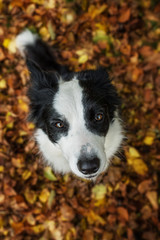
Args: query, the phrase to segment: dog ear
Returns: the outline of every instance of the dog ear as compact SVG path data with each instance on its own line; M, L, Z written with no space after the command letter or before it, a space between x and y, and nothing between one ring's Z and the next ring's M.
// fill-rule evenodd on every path
M45 109L48 105L52 103L54 94L58 89L58 83L59 77L56 71L45 71L41 70L39 66L33 61L29 59L27 59L26 64L27 62L28 69L30 73L30 82L27 94L29 98L30 102L30 113L28 119L29 121L33 121L36 125L38 127L43 127L44 121L42 121L45 115Z
M32 61L34 60L27 59L26 62L28 69L30 73L30 78L32 87L37 88L35 89L40 90L46 88L52 88L54 90L55 87L57 87L58 81L60 79L60 75L55 71L43 71L36 62Z

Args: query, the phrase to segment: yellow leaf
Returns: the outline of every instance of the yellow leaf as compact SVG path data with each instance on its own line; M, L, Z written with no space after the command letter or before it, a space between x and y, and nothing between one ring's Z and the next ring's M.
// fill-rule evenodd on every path
M35 232L34 233L38 234L44 231L45 229L44 225L40 224L36 226L31 227L33 228L31 229Z
M88 56L89 55L85 54L81 56L80 56L78 60L79 63L82 64L86 62L87 62L88 58Z
M92 193L93 199L98 200L100 200L104 198L106 194L106 186L102 184L98 184L100 185L95 185L92 189Z
M130 157L134 157L135 158L140 157L140 155L138 151L133 147L129 147L129 153Z
M134 158L136 159L132 158L134 159L130 159L130 166L131 164L135 171L136 172L141 175L145 175L147 173L148 169L147 165L146 165L142 159Z
M27 188L24 193L24 195L26 199L30 204L34 204L37 198L37 197L36 193L28 188Z
M7 38L5 39L4 40L2 45L6 48L12 53L15 53L16 51L16 45L15 40L12 40Z
M31 171L27 170L25 170L22 175L22 177L25 181L26 180L31 176Z
M14 124L15 123L11 122L7 124L6 127L8 129L12 129L14 125Z
M49 189L43 189L40 194L39 197L40 201L43 203L45 203L48 199L50 194L48 190Z
M35 225L36 221L32 214L28 214L26 217L27 222L31 225Z
M156 210L158 209L158 199L157 192L155 191L149 191L151 192L147 192L146 195L146 196L150 202L153 208Z
M4 170L4 166L0 165L0 172L3 172Z
M35 125L32 123L27 123L27 126L29 130L31 130L35 128Z
M25 103L22 99L18 99L18 108L23 111L27 113L28 113L29 109L27 103Z
M102 225L106 225L104 224L106 223L104 219L93 211L92 210L88 212L90 213L87 214L87 219L90 225L91 224L92 224L96 222Z
M39 31L39 32L43 39L48 40L50 38L50 34L47 28L45 27L41 27Z
M6 80L5 79L1 79L0 82L0 89L5 89L7 87Z
M55 6L56 2L55 0L47 0L44 5L46 7L44 8L50 9L55 8L56 4Z
M144 144L148 145L152 145L154 141L154 136L147 136L145 137L143 143L144 141Z
M55 222L52 220L48 220L44 222L44 224L45 228L49 230L52 234L54 234L55 228Z
M8 47L11 41L11 40L7 38L5 39L4 40L2 45L6 48L8 49Z
M54 190L51 190L48 200L47 204L49 209L51 209L54 198L55 200L55 195L56 195Z
M88 12L90 17L93 19L97 16L101 14L107 7L106 3L105 5L104 3L101 7L97 8L96 6L92 5L90 6Z
M31 0L31 2L41 5L45 4L44 3L44 0Z
M128 164L132 166L135 172L141 175L145 175L147 173L148 169L148 168L144 161L142 160L140 155L138 151L133 147L129 147L129 152L126 152L127 160Z

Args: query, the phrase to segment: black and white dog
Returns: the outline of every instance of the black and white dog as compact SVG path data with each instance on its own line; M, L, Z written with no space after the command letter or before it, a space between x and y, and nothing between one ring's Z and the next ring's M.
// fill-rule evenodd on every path
M64 173L71 172L82 178L94 179L101 173L107 169L111 159L119 148L123 139L123 131L121 121L119 117L119 110L120 100L114 87L111 83L107 72L102 68L95 70L90 70L78 72L71 72L66 67L62 66L55 61L53 50L36 35L27 30L17 36L16 41L17 48L26 59L27 65L30 72L31 83L29 89L28 94L30 101L30 120L33 121L36 127L35 137L38 143L40 150L48 164L50 164L56 172Z

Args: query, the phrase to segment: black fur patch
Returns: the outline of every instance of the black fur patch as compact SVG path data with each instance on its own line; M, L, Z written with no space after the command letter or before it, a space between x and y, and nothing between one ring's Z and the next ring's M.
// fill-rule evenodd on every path
M108 74L104 68L98 68L100 69L80 72L78 73L78 77L80 85L83 89L83 97L84 113L86 125L89 130L99 135L105 136L108 130L110 122L112 122L114 117L114 113L117 108L118 110L118 108L120 104L120 98L119 98L115 88L110 82ZM95 114L97 113L103 113L104 117L101 121L95 121Z

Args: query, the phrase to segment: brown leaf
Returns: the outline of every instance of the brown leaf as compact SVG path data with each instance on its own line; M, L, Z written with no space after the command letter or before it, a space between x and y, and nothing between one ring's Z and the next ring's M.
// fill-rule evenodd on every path
M24 229L24 223L22 222L13 222L12 225L12 227L16 235L19 234L24 231L25 227Z
M16 191L7 183L4 183L4 191L7 196L15 196L16 195Z
M120 23L124 23L128 21L130 18L131 13L131 9L129 7L128 9L124 9L121 13L118 19L118 20Z
M0 50L0 61L4 60L5 58L4 52L3 51L1 47Z
M120 219L122 219L126 221L128 221L129 217L127 209L123 207L119 207L118 206L117 211L120 217Z
M62 220L67 221L71 221L75 216L74 210L68 205L67 204L63 204L60 211L61 211L61 216Z
M149 180L145 180L141 182L138 186L138 191L142 194L149 190L150 188L150 186L152 182L149 178Z
M90 229L86 229L83 235L83 240L94 240L94 235L92 230Z
M109 232L104 231L106 232L103 233L102 240L112 240L113 238L113 233Z
M139 49L140 54L144 57L148 57L152 55L150 54L153 54L153 49L149 46L144 46Z

